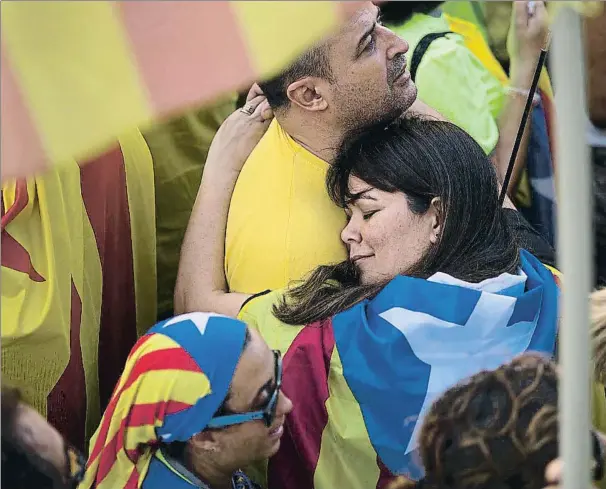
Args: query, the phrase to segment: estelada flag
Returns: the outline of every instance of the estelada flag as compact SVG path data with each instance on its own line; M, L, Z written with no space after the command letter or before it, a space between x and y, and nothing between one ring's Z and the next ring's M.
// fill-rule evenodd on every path
M519 275L504 274L473 285L440 272L427 279L399 276L391 280L377 295L325 320L304 326L286 325L273 315L273 307L283 296L279 290L255 298L244 305L239 317L260 333L271 347L283 352L283 391L293 402L294 409L287 417L279 451L270 459L266 470L254 475L263 487L297 489L346 487L350 489L384 488L394 475L407 475L417 480L423 473L417 448L418 436L424 417L434 400L450 387L483 369L491 369L528 350L553 355L557 332L559 291L554 275L527 251L521 250Z
M1 115L3 124L1 136L2 179L30 175L35 171L66 160L84 161L107 150L117 136L134 127L141 127L160 117L177 112L185 107L207 102L219 95L276 72L312 43L327 33L360 7L363 2L229 2L225 1L197 2L174 1L166 2L139 1L135 2L7 1L1 3Z

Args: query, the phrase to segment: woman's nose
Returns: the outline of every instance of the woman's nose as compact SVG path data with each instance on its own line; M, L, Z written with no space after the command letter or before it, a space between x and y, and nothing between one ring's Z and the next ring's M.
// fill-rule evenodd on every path
M359 224L357 222L357 218L352 217L341 233L341 237L342 241L346 244L359 243L361 239L359 228Z
M287 415L288 414L292 411L293 407L292 401L282 392L280 392L280 396L278 401L277 412L279 414Z

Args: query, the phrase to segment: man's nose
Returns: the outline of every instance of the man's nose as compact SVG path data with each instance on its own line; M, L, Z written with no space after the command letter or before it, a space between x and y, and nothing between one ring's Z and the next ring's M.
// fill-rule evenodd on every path
M407 41L402 38L389 29L384 27L385 33L386 38L388 43L387 54L388 59L392 59L398 55L407 53L409 49L409 45Z

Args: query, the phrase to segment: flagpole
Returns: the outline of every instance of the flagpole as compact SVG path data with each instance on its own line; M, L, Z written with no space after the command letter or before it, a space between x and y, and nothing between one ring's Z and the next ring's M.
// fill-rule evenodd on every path
M563 273L563 291L561 303L561 322L559 340L559 355L561 366L559 400L560 418L560 455L563 460L563 489L575 489L590 487L590 392L591 382L588 296L593 283L592 264L593 248L591 171L586 136L584 55L582 26L579 14L568 7L562 7L557 17L553 32L553 73L557 116L557 129L558 165L556 170L558 189L558 250L559 266Z

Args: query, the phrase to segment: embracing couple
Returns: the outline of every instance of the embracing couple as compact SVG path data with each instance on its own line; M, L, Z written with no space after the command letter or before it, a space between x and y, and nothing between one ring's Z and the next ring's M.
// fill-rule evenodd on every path
M420 102L406 68L407 43L380 24L376 7L370 5L337 35L310 50L279 76L252 89L244 108L228 118L213 141L183 247L175 300L175 312L210 311L242 319L284 356L283 390L295 407L287 418L280 448L259 480L273 487L382 487L394 473L422 474L416 457L418 433L423 415L442 391L482 369L494 368L526 350L554 353L557 324L558 293L551 249L509 203L502 209L498 203L499 184L493 164L471 137Z

